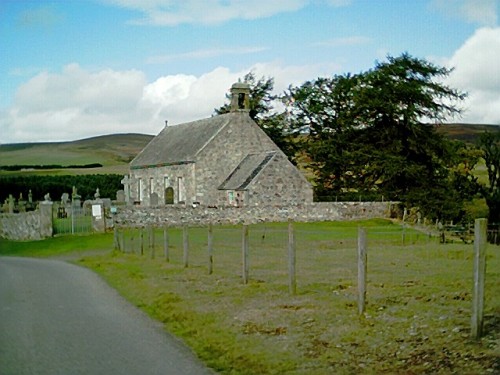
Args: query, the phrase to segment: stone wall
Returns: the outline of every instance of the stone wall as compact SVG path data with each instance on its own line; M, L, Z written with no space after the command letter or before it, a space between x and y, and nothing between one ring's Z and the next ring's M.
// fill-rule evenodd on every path
M0 214L0 238L3 238L11 240L39 240L53 236L52 209L52 202L41 202L38 210L29 212L24 212L12 214Z
M40 228L40 212L38 211L13 214L0 214L0 238L3 238L11 240L37 240L42 239Z
M141 227L149 225L157 226L168 225L173 226L188 225L227 224L237 224L242 223L251 224L261 222L284 222L291 219L297 222L348 220L379 218L389 218L394 213L397 204L390 202L322 202L291 206L274 206L229 207L211 208L199 206L186 208L173 206L152 208L153 207L120 207L114 219L116 226L121 227Z

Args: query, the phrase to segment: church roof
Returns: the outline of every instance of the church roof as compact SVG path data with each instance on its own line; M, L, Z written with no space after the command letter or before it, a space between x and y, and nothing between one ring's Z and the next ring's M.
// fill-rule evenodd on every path
M229 122L234 121L241 117L238 113L229 113L195 121L173 126L166 126L131 162L130 167L133 169L166 165L183 164L195 162L197 154L213 139L218 132L226 126Z
M244 190L254 179L259 173L271 160L276 154L276 150L271 152L265 152L248 154L228 177L221 185L218 189L222 190Z

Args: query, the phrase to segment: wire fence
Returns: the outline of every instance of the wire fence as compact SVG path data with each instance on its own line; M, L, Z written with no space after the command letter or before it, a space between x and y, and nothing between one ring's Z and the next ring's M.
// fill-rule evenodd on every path
M154 228L123 228L115 230L115 248L126 253L131 253L157 259L180 267L197 269L203 273L214 274L216 282L231 283L263 283L280 291L300 295L319 294L329 298L333 296L347 306L354 308L359 304L359 228L349 223L292 223L292 232L286 223L267 223L248 226L222 226L170 228L166 226ZM440 233L428 232L401 225L375 225L368 223L363 228L366 233L367 267L365 294L369 310L382 310L415 311L432 306L433 315L440 316L440 309L449 311L450 305L458 313L470 312L473 290L473 272L474 246L457 238L455 243L441 243ZM491 270L486 280L484 299L488 311L500 311L500 301L497 295L500 279L499 273ZM500 269L500 255L494 246L488 259L492 270ZM291 256L291 246L293 246L293 260Z

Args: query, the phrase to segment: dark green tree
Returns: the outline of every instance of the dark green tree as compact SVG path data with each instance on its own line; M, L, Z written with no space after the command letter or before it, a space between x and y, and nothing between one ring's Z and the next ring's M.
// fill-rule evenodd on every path
M482 156L485 162L488 174L488 186L482 185L481 192L486 201L489 211L488 222L497 224L500 223L500 132L493 133L489 132L486 132L481 135L479 142L479 147L482 151Z
M454 159L453 148L436 130L432 122L440 122L452 115L460 114L458 104L466 95L440 83L452 71L403 53L400 57L388 57L386 62L379 63L371 70L355 75L336 76L331 79L321 78L296 88L290 88L287 97L295 127L309 132L306 150L315 169L318 189L322 194L350 191L365 192L375 192L410 205L419 206L427 216L443 217L457 215L449 208L457 205L456 196L450 194L452 183L449 168Z
M294 163L297 149L297 145L294 140L294 136L290 131L289 123L285 114L274 111L273 103L280 98L272 93L274 89L274 79L270 77L262 77L258 80L253 72L249 72L243 77L243 81L250 85L250 117L256 122L287 156ZM222 114L230 112L230 93L226 94L227 103L217 109L214 110L215 114Z

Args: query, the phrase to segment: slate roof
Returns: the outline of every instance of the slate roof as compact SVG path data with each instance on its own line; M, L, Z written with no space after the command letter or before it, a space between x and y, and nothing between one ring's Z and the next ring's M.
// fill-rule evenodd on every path
M218 189L222 190L245 190L246 188L254 179L259 173L272 159L277 154L276 150L271 152L265 152L248 154L221 185Z
M166 165L183 164L195 162L197 154L211 141L220 130L230 122L240 117L237 113L228 113L209 118L173 126L167 126L130 162L130 167L133 169Z

